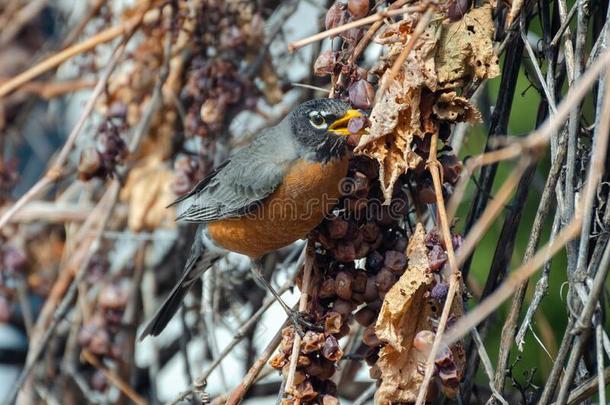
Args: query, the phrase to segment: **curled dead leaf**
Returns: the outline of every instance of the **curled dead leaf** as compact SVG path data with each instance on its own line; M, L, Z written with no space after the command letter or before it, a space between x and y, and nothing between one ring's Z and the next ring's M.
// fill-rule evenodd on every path
M175 226L174 218L175 214L174 210L166 207L174 200L175 196L171 189L173 173L164 163L155 158L148 158L131 170L121 194L121 200L129 204L128 225L131 230L135 232L146 230L153 230L158 228Z
M423 135L420 128L419 111L420 89L414 88L407 91L400 85L396 84L390 88L374 108L370 118L371 124L367 134L362 137L356 151L377 160L379 164L380 181L386 203L389 203L392 196L393 187L398 177L409 169L414 169L419 163L421 158L411 150L411 144L415 135L419 136Z
M454 88L459 87L474 79L480 80L497 76L500 72L497 55L494 50L493 42L494 26L492 15L492 8L488 3L478 8L471 9L461 20L448 24L443 27L437 46L435 61L438 84L439 88Z
M466 98L458 96L455 91L441 93L432 108L435 115L440 119L452 122L471 122L469 123L481 122L481 114L476 107L469 102Z
M399 402L415 402L423 379L420 362L425 361L425 348L421 345L421 331L431 331L435 329L434 321L440 314L440 309L436 303L426 298L426 294L435 282L433 274L429 270L428 250L425 244L425 235L422 224L418 224L414 233L410 238L406 253L409 259L408 269L386 295L375 327L376 335L386 344L381 348L376 365L379 369L381 383L375 397L376 404L387 404ZM465 360L463 347L459 344L451 348L451 356L459 381ZM452 314L461 315L461 299L456 299L452 306ZM428 337L433 336L433 332L423 332ZM451 395L450 390L444 390L445 394Z

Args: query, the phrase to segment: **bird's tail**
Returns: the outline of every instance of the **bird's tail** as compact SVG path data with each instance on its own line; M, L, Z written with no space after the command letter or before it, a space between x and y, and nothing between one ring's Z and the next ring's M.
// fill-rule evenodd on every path
M182 276L173 288L163 303L157 310L140 335L139 339L140 341L149 335L153 336L157 336L161 333L178 310L185 296L196 281L220 256L210 252L205 252L200 232L203 230L198 229L195 240L191 249L190 255L185 266Z

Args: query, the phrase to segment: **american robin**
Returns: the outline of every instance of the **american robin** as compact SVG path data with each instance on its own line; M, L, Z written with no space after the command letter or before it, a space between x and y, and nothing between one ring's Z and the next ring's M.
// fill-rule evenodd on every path
M363 116L361 112L351 109L347 103L333 99L320 99L305 102L292 111L276 126L262 131L251 144L236 153L195 186L191 191L174 202L178 220L200 224L181 278L141 334L140 340L149 335L158 336L178 309L183 298L198 278L217 260L229 251L245 254L252 259L254 273L277 298L276 293L260 273L260 257L304 237L324 219L340 195L339 184L348 171L348 155L346 146L347 124L351 118ZM287 313L294 315L288 307L280 300Z

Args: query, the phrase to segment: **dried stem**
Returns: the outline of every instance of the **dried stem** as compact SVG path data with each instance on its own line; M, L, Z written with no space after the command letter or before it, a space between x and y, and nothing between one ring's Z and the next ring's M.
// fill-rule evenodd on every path
M56 160L50 168L40 180L33 186L6 211L3 214L0 218L0 228L4 227L15 214L19 212L26 204L40 195L51 185L58 180L64 175L64 166L67 162L69 155L77 139L81 133L87 120L93 111L97 100L103 93L106 87L108 81L113 71L124 52L125 48L125 44L121 43L114 51L96 86L88 100L78 121L68 137Z
M244 396L251 386L256 380L259 374L282 340L282 330L287 325L287 321L285 321L276 333L273 338L264 350L256 362L252 366L242 381L233 391L225 403L225 405L236 405L240 403ZM174 404L181 400L173 401Z
M130 19L125 21L118 25L101 32L85 41L70 47L52 56L11 79L1 84L0 85L0 100L7 95L38 76L56 67L75 56L93 49L99 45L121 36L129 37L141 22L144 16L143 12Z
M449 288L438 325L434 341L427 359L425 372L423 381L419 389L416 405L421 405L425 403L429 384L433 374L436 356L440 347L455 296L459 289L461 281L461 276L455 254L444 202L440 168L440 164L437 159L438 137L438 133L434 133L431 139L429 159L427 163L428 169L432 177L435 191L437 208L441 231L447 253L449 265L449 269L443 269L443 276L449 279Z
M374 14L364 18L347 23L319 33L292 43L288 44L288 49L291 53L302 47L329 37L337 35L342 32L365 25L384 20L386 18L398 15L422 10L422 6L411 6L398 9L380 11Z
M425 3L425 12L420 18L413 32L409 37L407 44L403 48L393 64L387 76L385 74L382 81L381 86L377 94L377 99L381 99L387 90L390 84L398 74L403 67L403 64L420 37L428 25L433 15L433 9L429 3Z
M313 270L315 257L311 247L308 242L306 249L301 295L299 302L299 312L305 312L307 309L311 285L312 274ZM294 391L294 381L301 345L301 336L297 333L295 333L293 345L290 359L288 375L286 376L285 393L292 395Z
M109 369L101 363L99 359L87 350L83 350L82 357L89 363L101 371L108 380L118 388L133 402L138 405L144 405L148 402L143 398L126 382L115 372Z
M564 247L566 243L576 237L580 230L581 222L580 218L576 217L573 221L562 230L555 241L544 246L538 252L532 259L518 268L508 277L506 281L499 286L497 290L484 300L475 308L458 321L445 336L445 343L452 344L460 339L467 334L470 330L487 317L515 292L518 287L541 267L545 263L547 259L555 254Z

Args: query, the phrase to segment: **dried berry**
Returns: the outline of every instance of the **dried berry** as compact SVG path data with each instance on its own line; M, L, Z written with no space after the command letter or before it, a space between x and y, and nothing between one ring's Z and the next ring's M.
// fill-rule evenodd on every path
M337 275L335 279L335 291L337 295L341 298L345 300L350 300L352 295L352 290L353 276L349 273L344 271L340 271Z
M94 177L103 177L102 173L104 168L101 154L93 147L89 147L82 150L81 153L78 166L79 180L86 181L91 179Z
M442 166L443 172L443 181L455 185L457 182L463 169L463 165L454 154L440 156L438 159Z
M354 19L359 19L364 17L368 14L369 8L369 0L348 0L348 9L350 13Z
M369 375L371 379L377 380L381 379L382 375L381 369L375 364L376 365L372 365L369 370Z
M342 242L338 243L335 252L335 260L342 262L353 262L356 258L356 254L355 247L353 242Z
M367 256L366 263L366 267L368 271L376 272L376 271L380 270L383 265L384 261L384 256L379 253L378 251L374 251Z
M428 355L432 347L434 341L435 335L433 331L427 330L422 330L417 333L413 340L413 347L418 351L424 355L424 357Z
M379 272L376 277L376 284L378 288L378 291L384 293L390 290L392 286L396 283L397 277L392 271L386 268L382 268Z
M398 251L399 252L405 252L408 244L408 240L407 238L403 236L399 236L396 240L394 246L394 250Z
M108 386L108 381L105 375L101 370L97 369L93 374L91 378L91 386L95 391L102 392L106 390Z
M432 184L424 181L417 185L417 197L421 203L431 204L436 203L436 194L434 188Z
M340 239L345 237L348 231L349 226L348 222L341 218L333 218L333 220L328 224L328 228L329 236L334 239Z
M372 324L367 327L364 330L362 339L364 344L370 347L377 347L381 345L382 343L377 336L375 332L375 326L376 325Z
M90 340L87 345L87 349L94 354L100 356L106 355L110 351L111 339L108 331L102 328L98 328L92 336Z
M345 7L340 1L336 1L329 9L325 17L325 26L326 30L328 30L344 24L346 18Z
M362 79L353 83L348 90L350 103L357 108L364 109L370 109L373 103L375 96L375 92L373 86L367 81Z
M322 405L339 405L340 403L337 397L329 395L324 395L322 398Z
M367 277L366 273L365 272L361 270L357 270L353 278L352 289L354 293L364 293L366 289Z
M378 290L376 282L376 277L368 277L363 295L365 302L369 303L378 299Z
M449 289L449 285L448 284L443 282L439 282L434 286L430 292L430 298L440 301L444 301L447 295Z
M334 312L336 312L340 314L344 317L346 317L350 315L353 309L353 304L349 301L344 300L339 298L339 299L335 300L332 307Z
M371 243L375 241L379 235L380 231L379 226L374 222L367 222L362 228L362 233L364 241ZM377 253L378 254L379 253L375 252L373 254Z
M343 352L337 340L333 335L329 335L326 339L323 347L321 352L324 357L329 360L335 362L339 361L343 357Z
M316 76L326 76L332 74L334 69L335 61L335 54L331 50L327 50L320 53L314 64L313 71Z
M304 402L307 401L311 401L316 398L318 394L313 388L310 382L306 380L296 385L294 389L295 393L295 397L299 399Z
M401 274L405 269L407 265L407 259L405 254L401 252L393 250L388 250L384 256L384 267L396 273Z
M367 365L371 366L375 365L375 364L379 358L379 349L377 348L368 348L364 356Z
M339 312L331 311L325 315L324 325L324 329L325 333L331 334L335 334L340 331L343 324L342 316Z
M284 353L280 352L278 353L277 353L270 359L268 363L272 368L277 369L281 369L288 363L288 359L286 357Z
M318 378L321 380L329 379L333 375L335 371L335 367L334 363L329 361L322 357L320 358L313 358L311 364L305 370L307 374Z
M128 292L126 286L113 283L105 286L100 293L99 296L98 302L100 306L105 309L119 310L123 310L127 304L128 296Z
M447 7L446 13L448 18L452 21L457 21L461 19L468 11L470 7L470 0L454 0L448 2Z
M437 271L441 269L445 263L447 261L448 257L444 249L439 245L433 245L430 251L428 252L429 266L430 271Z
M365 127L368 121L365 117L354 117L349 120L347 128L350 133L353 134L358 134L362 132L362 131Z
M333 298L335 295L335 279L329 278L323 281L320 288L318 296L322 299Z
M198 161L189 156L181 156L174 162L174 169L175 177L172 186L172 190L175 194L180 195L184 194L191 190L198 180L202 175Z
M312 331L307 331L304 336L302 340L301 351L304 353L310 353L318 351L321 349L324 343L324 333L319 333Z
M377 316L377 312L368 307L365 307L359 310L358 310L354 316L355 320L361 325L366 327L367 326L368 326L376 320Z

